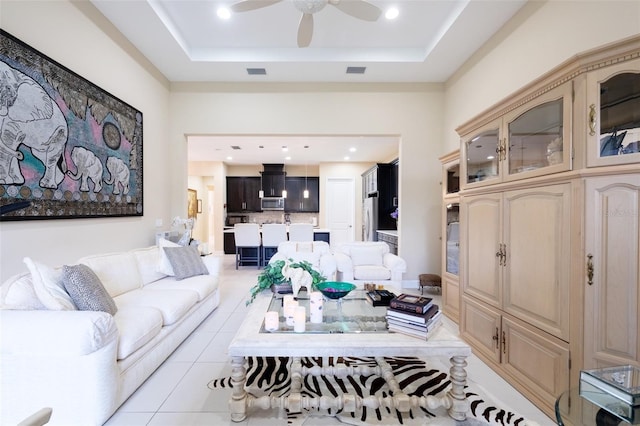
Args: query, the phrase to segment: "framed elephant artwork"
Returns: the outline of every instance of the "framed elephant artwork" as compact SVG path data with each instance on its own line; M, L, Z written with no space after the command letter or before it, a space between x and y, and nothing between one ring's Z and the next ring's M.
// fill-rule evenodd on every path
M0 29L0 221L10 220L113 217L118 216L141 216L143 212L143 184L142 164L143 116L141 112Z

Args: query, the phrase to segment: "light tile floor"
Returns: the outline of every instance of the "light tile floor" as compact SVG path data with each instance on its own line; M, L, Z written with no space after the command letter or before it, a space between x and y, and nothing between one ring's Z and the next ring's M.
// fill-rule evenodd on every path
M231 375L231 369L226 350L248 309L245 305L249 289L255 282L260 271L254 267L242 267L235 271L234 255L225 255L220 280L221 304L126 402L118 410L107 422L105 426L127 426L148 425L152 426L223 425L280 426L288 424L277 412L265 411L254 411L248 419L240 423L235 423L230 420L227 403L230 391L210 391L206 385L212 379ZM467 360L468 377L498 404L520 414L542 426L555 425L553 421L532 404L476 357L472 355ZM305 426L342 424L334 419L324 417L306 419ZM438 418L429 423L442 426L456 424L451 420ZM445 317L444 325L457 332L457 325ZM412 290L404 289L408 294ZM436 299L437 295L429 294ZM417 294L420 290L413 290Z

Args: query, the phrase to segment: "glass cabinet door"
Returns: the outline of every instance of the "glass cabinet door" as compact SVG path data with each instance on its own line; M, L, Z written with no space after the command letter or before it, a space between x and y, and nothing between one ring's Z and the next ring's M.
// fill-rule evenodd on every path
M458 161L457 163L453 164L446 168L445 194L453 194L459 192L460 182L460 165Z
M446 271L457 276L459 273L459 203L453 203L446 206Z
M563 163L563 100L559 99L539 105L525 112L508 124L509 158L509 175L536 169L550 165Z
M500 157L501 149L498 126L493 127L480 132L467 139L464 144L465 151L463 154L466 167L465 178L467 184L472 184L494 179L498 178L500 171Z
M507 160L505 180L511 180L568 170L571 164L571 133L572 83L567 83L542 95L505 116Z
M632 61L612 69L608 68L587 75L588 95L588 166L631 163L640 161L640 61Z

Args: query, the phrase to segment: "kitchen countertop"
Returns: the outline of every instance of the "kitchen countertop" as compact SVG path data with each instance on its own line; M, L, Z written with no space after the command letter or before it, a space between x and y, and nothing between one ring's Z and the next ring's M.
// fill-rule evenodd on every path
M316 233L328 233L331 231L327 228L314 228L313 232ZM233 233L234 230L233 227L224 227L223 233ZM287 231L288 233L288 228Z
M386 234L388 235L397 237L398 235L398 231L396 230L378 230L375 232Z

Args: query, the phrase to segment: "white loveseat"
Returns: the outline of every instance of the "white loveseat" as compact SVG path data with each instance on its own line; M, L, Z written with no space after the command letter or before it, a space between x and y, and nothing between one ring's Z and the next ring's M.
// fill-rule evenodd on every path
M393 284L401 287L402 275L406 270L406 261L395 254L390 253L388 245L384 242L348 242L339 244L333 248L335 258L337 267L336 280L350 282L357 284L370 283L383 284Z
M220 259L214 256L201 257L208 273L181 279L168 275L167 261L161 248L156 246L125 252L84 257L77 262L88 266L96 275L118 309L114 316L107 312L86 310L66 310L63 292L58 293L51 281L60 278L60 270L46 267L36 262L28 263L30 272L12 277L0 287L1 307L0 314L0 424L15 424L43 407L53 407L50 425L101 425L167 358L219 304L218 280ZM50 287L43 289L43 282L48 281Z

